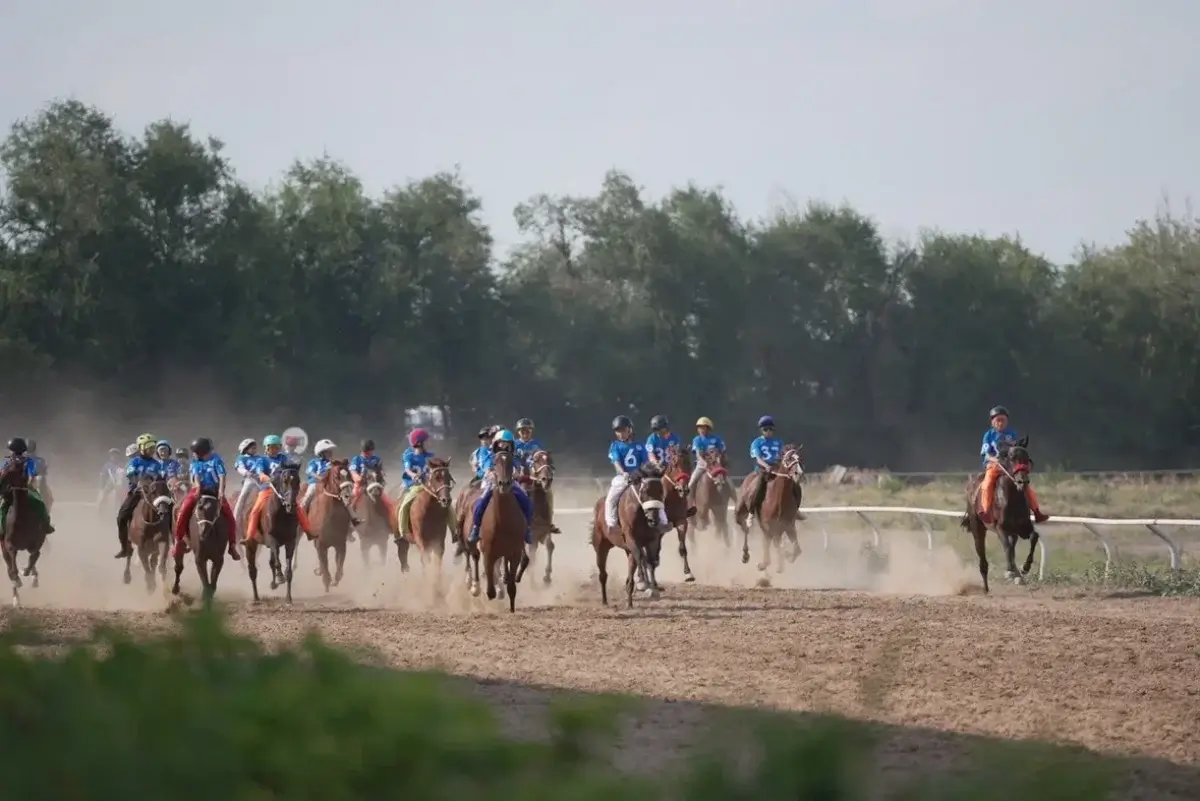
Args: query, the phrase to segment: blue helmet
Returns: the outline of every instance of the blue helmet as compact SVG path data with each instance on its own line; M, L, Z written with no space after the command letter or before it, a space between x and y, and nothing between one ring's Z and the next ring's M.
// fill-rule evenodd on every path
M775 428L775 422L772 416L766 415L761 417L760 417L757 424L758 428Z
M155 449L156 451L164 447L171 451L172 447L170 442L164 439L157 441Z
M493 443L502 442L500 441L512 443L516 440L512 432L506 429L503 429L496 433L493 439Z

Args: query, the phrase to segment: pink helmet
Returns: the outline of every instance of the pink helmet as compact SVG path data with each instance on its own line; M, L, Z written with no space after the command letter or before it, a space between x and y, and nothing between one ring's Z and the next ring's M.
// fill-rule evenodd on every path
M415 446L426 441L429 437L429 435L424 429L418 428L411 432L408 439L411 446Z

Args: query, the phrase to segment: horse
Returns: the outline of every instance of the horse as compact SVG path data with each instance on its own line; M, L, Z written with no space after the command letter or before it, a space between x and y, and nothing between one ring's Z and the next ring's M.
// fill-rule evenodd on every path
M214 598L219 577L222 570L229 541L228 523L221 512L222 500L214 491L202 489L197 501L189 524L188 541L189 549L193 555L202 587L202 596L206 604L210 604ZM183 548L177 548L174 569L174 581L171 591L174 596L180 594L180 579L186 554Z
M444 557L447 531L452 521L451 500L454 481L449 468L450 458L431 457L428 461L426 479L419 485L420 491L408 509L410 538L405 539L397 533L395 539L402 572L409 572L408 556L410 547L415 546L419 555L423 569L431 565L435 566L435 594L440 594L441 565ZM399 520L395 525L399 531Z
M645 593L648 597L654 597L658 591L654 570L658 566L662 535L659 514L664 508L665 486L660 472L652 466L645 466L633 477L634 483L622 494L618 507L618 521L621 532L618 538L609 537L605 513L605 498L601 497L594 506L592 545L595 552L600 584L602 603L607 606L607 561L609 553L613 548L622 548L628 555L628 574L625 582L627 606L632 609L635 578L640 577L646 586Z
M20 551L27 551L30 556L22 575L32 578L31 587L36 588L40 585L37 565L47 534L46 527L30 496L31 491L27 464L30 456L21 455L9 457L7 464L0 474L0 503L6 508L0 542L8 575L12 585L12 605L20 606L19 589L23 586L17 556Z
M361 519L362 523L357 527L358 538L364 567L369 567L372 547L379 549L381 564L386 565L389 538L395 534L393 518L385 492L385 483L382 467L367 467L363 469L362 480L364 488L354 505L355 516Z
M318 567L314 572L321 577L325 592L329 592L331 586L338 586L343 577L347 546L353 517L351 511L353 503L352 494L353 485L348 470L348 459L332 460L327 471L318 481L308 516L315 536L314 544L318 559ZM335 573L330 577L328 550L333 548L335 560Z
M695 581L688 558L687 542L690 518L697 513L689 498L689 482L692 469L689 452L677 445L670 445L664 452L663 480L665 485L664 506L670 525L674 527L678 536L678 552L683 562L684 572L684 581L689 583Z
M480 521L479 543L467 543L467 567L468 585L472 595L477 596L479 592L481 557L487 580L486 594L489 601L497 597L497 569L503 569L504 588L508 596L510 612L515 612L516 587L528 563L524 540L527 521L514 493L514 454L509 451L499 451L494 454L492 468L494 479L492 495Z
M764 556L757 569L765 572L771 563L771 551L773 546L780 557L776 567L776 573L782 573L783 567L781 543L783 534L787 534L794 547L787 561L795 561L801 551L794 523L805 518L799 510L802 499L801 483L804 473L803 445L788 444L782 448L779 467L768 473L756 472L749 475L743 480L738 504L735 513L735 521L743 533L742 563L747 563L749 558L747 517L753 512L763 537ZM766 481L767 485L760 510L751 509L754 497L750 490L757 490L756 481Z
M552 569L555 546L552 535L553 519L553 508L551 490L554 478L554 468L550 451L538 450L528 458L528 475L520 479L533 505L532 545L530 549L530 564L535 563L539 546L545 546L547 561L542 584L549 586L552 581Z
M254 599L260 601L257 583L258 570L256 561L259 548L266 547L269 552L269 566L272 575L270 589L274 590L283 584L286 588L286 600L290 605L293 601L292 591L296 548L298 544L300 527L298 514L301 482L299 465L283 464L274 471L268 488L262 490L247 516L249 528L244 539L245 556ZM279 556L282 547L286 561L286 569Z
M134 489L139 495L129 527L129 538L133 551L125 559L123 583L130 584L132 580L131 562L135 551L143 569L147 593L156 590L155 571L160 572L162 582L166 584L168 556L174 519L174 502L166 478L143 476Z
M715 528L718 536L727 548L731 543L728 519L728 508L733 495L729 480L726 457L723 451L711 446L701 454L700 463L701 472L695 484L694 497L696 512L695 523L697 531L705 531L711 522Z
M979 474L968 479L966 490L967 500L966 511L959 524L972 534L985 594L990 591L988 580L989 567L986 555L986 536L989 529L997 533L1004 550L1006 562L1006 578L1017 584L1023 584L1023 577L1031 571L1034 552L1040 537L1031 519L1031 511L1025 492L1029 484L1033 462L1028 451L1029 436L1025 436L1015 443L1002 445L999 451L1000 476L996 484L990 523L985 523L980 516L980 491L983 475ZM1017 571L1015 560L1017 539L1029 539L1030 545L1029 552L1021 570Z

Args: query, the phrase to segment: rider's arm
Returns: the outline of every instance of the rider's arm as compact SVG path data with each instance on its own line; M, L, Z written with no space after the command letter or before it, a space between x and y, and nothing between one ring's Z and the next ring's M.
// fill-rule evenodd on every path
M986 466L996 454L994 429L989 428L983 436L981 451L980 450L982 464Z
M614 441L610 446L609 455L610 462L614 467L617 475L624 475L626 472L622 462L621 456L618 449L618 443Z
M225 467L219 457L214 459L214 467L218 475L218 498L225 498L227 478Z

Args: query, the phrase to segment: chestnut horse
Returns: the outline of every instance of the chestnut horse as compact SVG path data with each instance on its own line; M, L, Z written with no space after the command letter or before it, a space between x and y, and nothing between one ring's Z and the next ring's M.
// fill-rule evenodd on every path
M697 479L693 493L696 510L695 526L698 532L706 530L711 522L718 536L727 548L731 543L728 519L728 508L733 496L732 488L730 484L725 453L717 448L709 446L701 455L700 467L701 471Z
M690 567L687 544L690 520L696 513L696 509L692 504L689 495L689 482L692 469L690 452L677 445L670 445L664 453L663 479L665 487L664 500L665 509L669 523L676 530L678 537L678 552L683 562L685 582L694 582L695 578ZM644 590L644 586L637 587Z
M660 471L652 465L646 465L630 477L634 481L621 496L618 506L619 537L610 538L605 517L605 497L600 497L594 508L592 544L595 552L603 604L607 605L607 561L609 553L614 547L626 551L628 559L628 574L625 581L627 606L632 609L635 581L639 576L646 587L644 593L652 598L659 592L654 572L659 562L662 535L659 514L664 508L665 487Z
M285 462L272 473L269 487L263 489L247 516L248 526L244 541L245 555L254 601L260 600L257 582L257 553L260 547L268 548L271 576L270 589L274 590L282 585L286 587L286 602L291 604L296 550L300 536L299 507L301 492L300 466ZM280 557L280 548L283 548L286 567Z
M128 585L132 582L131 563L133 552L137 554L143 569L147 593L156 590L156 570L160 573L164 586L167 579L167 565L173 525L175 501L172 496L166 478L143 476L137 483L135 490L140 496L135 507L129 528L130 544L134 550L125 559L123 582Z
M353 483L349 474L347 459L332 460L325 474L318 480L308 515L314 538L314 546L317 552L318 566L314 572L321 577L325 592L329 592L331 586L338 586L343 577L348 540L353 522L352 507L352 497ZM331 548L334 552L334 575L330 573L328 552Z
M553 523L553 501L551 491L554 478L554 468L551 454L545 450L538 450L529 457L527 477L520 478L522 485L530 497L533 507L533 543L530 549L530 564L535 563L539 547L545 546L547 562L543 578L544 585L551 585L553 557L555 546L552 535L556 530Z
M370 567L371 548L376 548L379 552L381 563L386 565L389 538L396 535L394 513L385 494L386 485L381 467L367 467L363 470L362 479L363 489L354 506L355 516L363 521L357 528L362 559L364 567Z
M450 458L432 457L426 463L426 478L420 485L420 492L409 507L409 528L411 539L402 538L397 532L395 539L402 572L409 572L408 556L410 547L416 547L423 568L433 566L435 581L434 594L440 593L441 567L445 551L447 530L455 528L455 521L450 509L454 479L450 473ZM400 528L397 520L396 531Z
M23 585L18 567L18 553L23 550L29 552L29 559L22 575L33 578L31 584L35 589L40 585L37 565L47 534L44 524L28 494L32 491L27 472L28 455L10 456L4 469L0 474L0 501L7 509L0 534L0 543L9 578L12 584L12 602L15 607L20 605L19 590Z
M743 547L742 562L747 563L749 559L747 516L754 514L758 526L763 535L764 556L757 566L758 570L765 571L771 564L771 552L773 547L779 559L776 565L776 572L781 573L783 569L782 536L786 533L794 547L787 560L794 561L800 552L795 523L806 518L799 511L802 498L801 482L804 474L803 445L787 444L782 448L779 465L768 473L757 471L744 478L734 519L743 533ZM761 480L767 483L760 509L751 508Z
M1023 583L1023 577L1031 570L1034 552L1040 537L1031 519L1031 511L1025 492L1029 484L1033 462L1027 450L1029 439L1027 435L1014 443L1001 445L999 452L1000 475L995 488L996 496L991 510L993 523L984 523L980 516L980 488L983 474L968 479L966 512L959 524L972 534L985 593L989 592L988 574L989 568L986 556L986 537L988 529L994 531L1000 539L1006 558L1006 578L1017 584ZM1022 569L1018 572L1015 561L1017 539L1029 539L1030 549Z
M509 451L498 451L494 454L492 465L493 480L492 495L482 516L478 544L467 543L467 557L468 585L472 595L477 596L479 592L481 558L487 581L486 594L489 601L497 598L497 572L503 570L504 589L508 596L510 612L515 612L516 586L528 563L524 540L527 520L514 493L514 454Z

